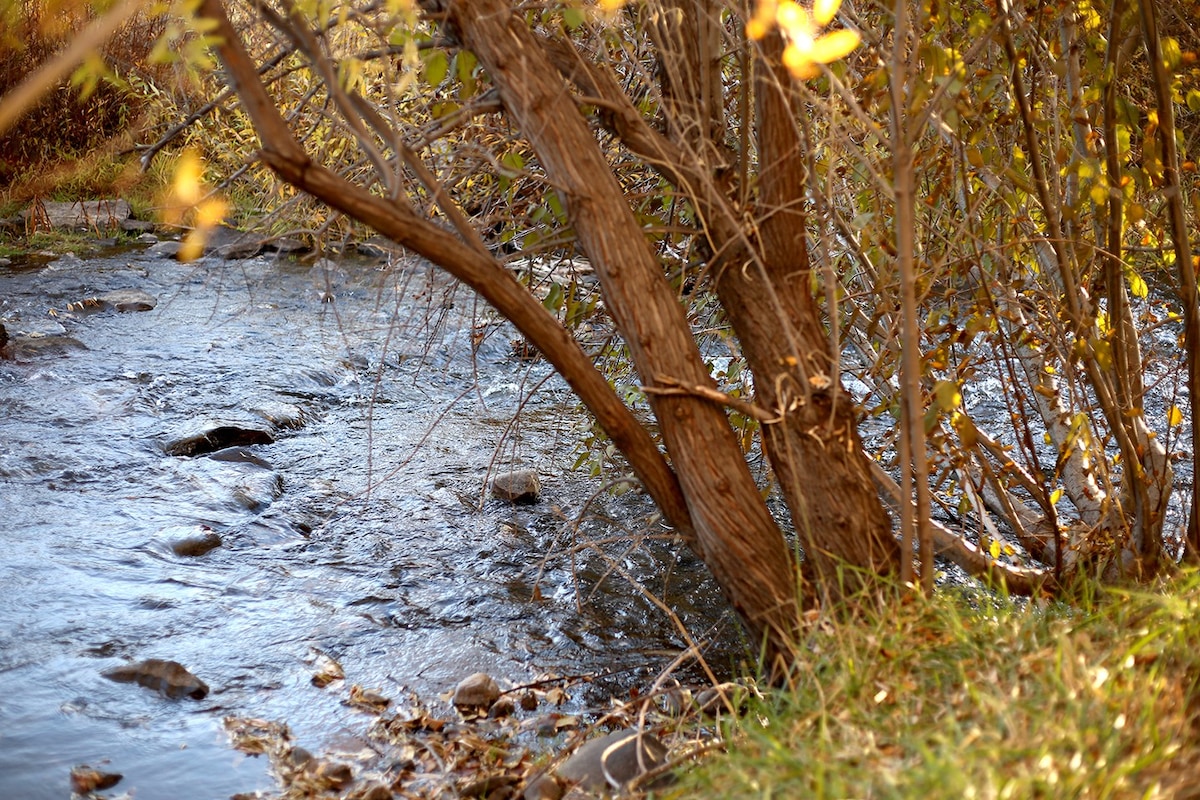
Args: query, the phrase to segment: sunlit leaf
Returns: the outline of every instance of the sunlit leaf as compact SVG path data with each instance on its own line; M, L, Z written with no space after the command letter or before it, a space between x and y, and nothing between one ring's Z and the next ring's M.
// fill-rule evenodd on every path
M997 540L993 539L990 544L989 549L989 553L993 560L999 559L1002 553L1001 543Z
M938 382L934 388L934 397L936 405L943 411L949 412L957 408L962 403L962 398L957 383L950 381L944 380Z
M1177 427L1183 422L1183 413L1177 405L1173 405L1168 409L1167 416L1167 420L1169 427Z
M1056 505L1062 497L1064 493L1062 487L1054 489L1050 496L1050 503L1052 506Z
M822 26L826 26L832 21L840 6L842 0L814 0L812 15L815 22Z

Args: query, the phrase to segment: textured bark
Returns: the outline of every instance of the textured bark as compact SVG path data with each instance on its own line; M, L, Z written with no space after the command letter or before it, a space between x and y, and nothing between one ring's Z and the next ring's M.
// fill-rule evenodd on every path
M802 145L789 92L790 79L778 63L782 44L773 35L756 56L756 128L759 159L757 249L741 262L718 268L715 286L755 377L756 402L778 413L779 421L763 426L763 440L806 554L820 579L820 592L829 595L860 590L872 574L892 574L900 564L900 552L870 474L857 429L852 399L841 389L839 372L812 292L804 210L805 174ZM718 251L738 252L737 242L718 242Z
M562 191L572 224L600 280L606 305L623 335L642 381L650 386L670 381L693 386L713 386L692 335L683 309L663 276L623 193L567 87L529 29L503 0L459 0L437 5L489 73L507 109L536 150L551 182ZM706 400L685 395L651 396L651 402L690 510L700 554L755 635L765 636L774 654L789 659L795 655L796 598L794 570L783 537L760 496L723 410Z
M809 563L815 569L821 592L829 597L860 589L873 575L890 575L900 566L900 552L862 450L851 398L842 391L837 367L818 308L811 293L805 214L805 165L790 77L780 63L783 42L773 33L755 53L755 108L753 116L758 156L755 238L751 239L732 210L741 187L728 187L724 196L715 172L724 165L709 158L667 159L669 153L719 154L723 134L703 93L706 80L682 76L700 74L718 62L721 50L696 19L717 19L718 5L700 0L667 0L652 30L660 49L668 127L674 139L670 147L657 141L626 114L609 113L626 143L654 160L701 209L713 251L724 255L713 265L714 285L754 377L757 404L772 411L777 419L762 426L764 444ZM562 57L557 60L606 99L615 100L610 81Z

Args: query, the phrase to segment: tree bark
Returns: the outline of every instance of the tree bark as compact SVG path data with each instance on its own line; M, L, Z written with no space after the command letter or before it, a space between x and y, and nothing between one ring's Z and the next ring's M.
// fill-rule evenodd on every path
M713 387L682 308L659 267L613 173L566 86L526 24L501 0L451 0L425 4L444 14L452 31L457 31L488 72L506 108L533 145L550 181L559 187L580 242L598 276L607 307L626 342L636 369L646 385L678 384ZM755 636L765 638L771 654L790 662L796 654L797 604L795 573L783 536L764 503L722 409L700 397L652 394L649 398L686 499L697 534L697 549Z
M716 271L715 286L754 376L757 402L778 414L779 421L762 426L764 443L807 557L817 573L821 593L834 597L860 590L878 575L890 575L899 567L901 554L872 478L857 430L853 400L841 388L837 354L833 354L812 291L804 204L806 175L802 146L789 87L791 78L781 64L782 42L772 33L755 54L755 114L758 157L757 251L748 253L735 242L717 242L717 251L747 253L741 262L723 264Z

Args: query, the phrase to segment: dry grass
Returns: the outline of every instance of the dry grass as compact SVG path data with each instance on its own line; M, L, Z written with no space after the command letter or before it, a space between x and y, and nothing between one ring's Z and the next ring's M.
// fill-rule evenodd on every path
M946 594L892 608L888 614L847 624L818 623L811 634L809 660L799 668L790 690L778 693L727 730L730 751L698 767L670 797L955 798L1018 798L1041 797L1136 798L1200 796L1193 780L1200 762L1197 680L1200 676L1200 580L1192 576L1152 592L1109 591L1085 598L1075 607L1022 605L981 595Z

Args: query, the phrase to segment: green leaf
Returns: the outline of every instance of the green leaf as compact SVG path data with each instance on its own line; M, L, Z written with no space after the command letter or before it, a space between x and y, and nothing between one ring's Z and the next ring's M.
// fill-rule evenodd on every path
M552 312L557 312L562 308L564 297L563 287L558 282L552 283L548 293L542 304L546 309Z
M454 57L456 74L462 85L459 96L465 99L473 96L476 92L476 84L475 71L477 64L477 59L474 53L468 50L462 50Z
M511 170L515 173L518 173L524 169L525 163L524 159L520 153L515 151L510 151L500 158L500 162L503 166Z
M563 21L569 30L574 30L582 26L586 22L586 17L582 9L574 6L569 6L563 9Z
M425 58L424 65L425 82L431 86L440 85L445 79L448 73L449 65L449 60L445 52L440 50L434 50Z

